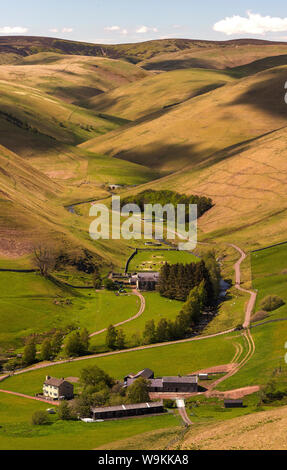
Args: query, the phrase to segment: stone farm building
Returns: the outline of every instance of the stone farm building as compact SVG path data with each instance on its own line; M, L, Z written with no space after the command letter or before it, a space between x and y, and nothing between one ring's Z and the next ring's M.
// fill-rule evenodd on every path
M134 277L134 281L138 290L143 291L151 291L155 290L157 285L159 281L159 272L148 272L146 273L137 273Z
M124 378L124 381L126 385L128 379L132 379L135 380L141 377L148 380L154 378L154 372L150 369L146 368L141 371L140 371L136 374L130 374Z
M93 419L114 419L128 417L138 416L142 415L164 413L163 401L155 402L136 404L130 404L115 406L95 408L91 407L91 412Z
M178 376L154 378L154 373L149 369L144 369L144 370L135 375L130 374L124 378L125 384L128 387L134 383L134 381L140 377L142 377L149 380L149 393L198 393L198 376Z
M69 399L73 398L74 394L73 385L69 382L63 378L60 379L48 376L46 376L46 379L43 385L43 393L44 397L49 398L54 400L65 399Z

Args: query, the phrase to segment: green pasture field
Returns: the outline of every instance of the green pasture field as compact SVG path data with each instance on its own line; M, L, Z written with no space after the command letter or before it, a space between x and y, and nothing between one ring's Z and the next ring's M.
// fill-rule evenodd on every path
M83 368L93 365L97 365L116 379L121 379L129 373L134 373L147 367L153 369L156 376L171 375L181 375L190 374L198 370L212 366L228 364L232 362L236 350L234 344L239 343L244 344L240 333L232 333L232 334L196 341L163 346L159 347L157 346L147 349L135 351L118 353L108 356L94 358L90 358L53 366L24 373L11 377L3 381L1 385L2 389L10 390L32 395L40 391L46 375L58 377L78 377Z
M146 303L146 308L142 315L136 319L120 327L123 330L126 337L127 346L133 346L135 341L143 332L147 321L154 320L156 325L162 317L168 320L174 320L179 313L183 305L183 302L168 299L160 296L160 294L155 292L151 292L149 293L143 293ZM92 346L101 346L105 344L106 333L103 333L92 338L91 343Z
M261 310L260 303L265 296L269 295L276 295L284 299L285 305L274 311L268 313L269 318L265 320L270 320L278 318L283 318L287 317L287 242L286 244L277 246L253 253L251 257L252 270L253 288L259 291L258 292L256 306L256 311Z
M117 323L136 314L139 308L140 302L138 298L132 294L120 296L116 296L114 292L103 291L97 292L93 290L78 290L66 287L60 283L55 283L34 273L13 273L1 272L0 277L1 286L0 305L0 320L1 324L0 343L1 347L14 346L18 347L22 345L22 338L33 333L42 333L52 329L64 327L68 325L75 324L81 327L85 327L91 332L97 331L113 323Z
M252 336L255 342L255 352L253 356L242 369L233 376L225 381L217 387L220 390L226 390L256 385L264 385L270 380L275 369L286 369L285 358L286 351L285 344L287 341L287 321L283 321L257 326L251 329Z
M128 270L132 272L133 271L159 271L162 266L167 262L171 264L182 263L186 264L188 263L197 262L201 259L191 253L184 251L166 251L158 249L154 250L143 250L139 251L137 255L133 258L129 264Z
M108 447L108 443L138 435L142 433L150 432L155 430L177 428L180 430L181 422L179 416L169 413L164 415L114 421L108 421L100 423L84 423L80 421L63 421L57 420L56 415L51 416L51 425L39 426L31 425L31 417L34 412L40 410L46 410L48 406L44 403L32 400L4 394L0 392L0 450L91 450L104 445Z
M246 365L235 375L218 387L224 390L252 385L259 385L264 384L270 380L274 369L281 367L286 367L284 357L286 353L285 344L287 341L287 309L286 304L274 312L268 313L269 317L261 321L264 322L273 320L286 318L286 321L269 323L251 328L251 332L254 339L256 348L254 355ZM252 283L253 289L258 289L258 296L255 310L260 310L260 303L262 299L268 295L279 295L287 304L287 296L286 292L287 282L287 275L283 273L287 270L287 244L286 244L251 253Z
M212 334L228 330L236 327L244 322L245 312L245 306L248 301L248 294L244 294L233 287L228 291L226 299L219 305L218 314L208 325L204 330L204 335L208 334Z

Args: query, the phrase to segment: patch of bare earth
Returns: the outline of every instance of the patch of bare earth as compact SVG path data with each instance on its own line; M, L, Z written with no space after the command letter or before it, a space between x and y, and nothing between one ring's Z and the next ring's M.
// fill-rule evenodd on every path
M73 383L77 383L79 382L79 378L77 377L66 377L65 381L66 380L69 382Z
M257 392L260 390L260 386L249 386L247 387L241 388L223 392L214 390L210 393L209 394L210 397L216 397L224 399L224 398L233 399L239 399Z
M11 238L9 238L9 231L5 231L5 235L0 233L1 238L0 255L2 257L6 257L10 259L15 259L19 257L23 256L31 252L31 242L19 238L19 236L14 238L14 234L15 233L11 232Z
M236 363L232 363L224 365L211 367L209 368L203 369L199 371L197 371L190 375L203 374L214 374L227 373L232 371L237 365Z
M48 178L57 179L66 180L68 179L75 178L75 173L71 171L61 170L55 170L51 171L45 172L46 176L50 177Z

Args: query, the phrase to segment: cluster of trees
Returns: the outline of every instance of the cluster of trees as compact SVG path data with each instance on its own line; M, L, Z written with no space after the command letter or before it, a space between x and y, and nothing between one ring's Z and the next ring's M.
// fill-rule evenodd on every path
M112 406L131 403L139 403L149 401L148 387L149 383L144 379L141 378L137 380L128 388L124 388L122 383L117 382L104 371L95 365L82 369L80 376L80 383L82 387L82 393L74 400L72 413L77 416L84 417L88 417L90 414L90 407L108 406Z
M84 355L89 352L89 331L85 328L78 330L72 325L65 330L56 330L53 335L46 338L44 340L40 345L39 353L37 353L37 344L38 344L36 335L27 338L22 357L12 358L4 365L4 369L12 371L20 367L26 367L35 363L41 360L48 361L55 359L62 350L64 356L70 357Z
M199 261L201 262L186 264L173 264L171 265L167 263L161 268L158 286L158 290L161 295L168 298L182 301L186 301L189 295L190 291L204 280L208 305L212 305L215 299L215 294L212 281L204 260Z
M64 349L64 354L69 357L76 356L86 355L89 351L89 334L88 329L84 328L80 330L73 330L70 334L66 336L63 347Z
M145 329L143 333L143 344L149 344L161 342L178 340L189 336L199 319L203 309L206 305L207 299L207 293L204 281L202 281L199 286L194 287L190 292L187 299L179 313L174 321L163 318L159 321L157 326L153 320L146 322Z
M167 204L173 204L175 208L179 204L185 204L186 208L186 222L190 221L189 220L189 204L196 204L198 211L198 217L200 217L213 206L212 199L200 196L192 195L189 196L172 191L166 190L154 191L156 190L146 190L136 195L131 196L124 198L121 202L121 206L128 204L136 204L140 207L141 211L144 211L144 204L159 204L163 206Z
M260 306L264 311L269 312L276 310L285 304L283 300L283 299L276 295L269 295L265 297L264 297L262 301L260 302Z
M286 404L287 398L287 371L284 367L283 369L281 365L280 368L274 370L270 379L264 387L260 390L259 397L259 405L270 404L276 402L282 402L279 404Z
M220 266L217 260L215 251L214 250L210 250L203 255L203 260L205 264L205 266L208 271L209 275L213 288L213 294L215 299L217 299L219 295L220 291L220 283L221 277Z
M110 325L107 330L106 337L106 345L108 349L115 350L120 350L125 348L126 344L126 339L124 333L122 329L117 329L112 325Z
M68 266L73 266L79 271L87 274L91 274L96 288L100 288L102 283L100 274L100 270L98 262L94 255L84 248L80 253L76 253L68 254L62 251L56 252L54 248L48 245L38 244L40 245L34 246L33 255L33 261L35 268L39 271L42 276L47 277L50 275L53 270L60 270Z
M117 382L104 371L95 365L82 369L80 376L80 380L81 392L73 402L69 403L66 400L61 403L57 410L58 419L63 420L74 420L80 417L85 418L90 416L91 407L112 406L124 404L148 402L150 400L148 390L149 382L142 378L137 379L130 387L125 388L122 383ZM43 411L36 411L32 416L32 424L37 425L45 425L51 423L49 415Z

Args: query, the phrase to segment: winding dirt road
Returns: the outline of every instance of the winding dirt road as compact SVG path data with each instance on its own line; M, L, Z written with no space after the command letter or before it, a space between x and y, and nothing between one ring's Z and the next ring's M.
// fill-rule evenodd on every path
M140 300L140 308L136 315L133 316L125 320L114 325L112 326L117 327L123 325L132 321L136 319L142 315L145 309L145 304L146 306L145 299L141 293L135 289L132 290L132 291L134 295L138 296ZM105 328L103 329L98 331L91 334L90 333L90 337L93 337L100 334L105 332L106 330L107 332L107 328Z
M245 330L243 334L245 338L247 346L247 351L243 359L232 368L230 372L213 383L211 387L207 393L207 395L211 395L217 393L215 387L235 374L251 359L255 352L255 344L251 333L249 328L250 324L251 315L254 308L257 296L257 293L253 291L245 289L241 287L241 263L245 260L247 256L245 252L239 247L231 243L230 246L240 253L241 257L234 265L235 275L235 288L242 292L247 293L251 296L250 297L245 310L245 319L243 325ZM240 353L237 359L241 357Z
M249 290L247 290L241 287L241 263L245 260L247 256L245 252L240 248L233 244L228 245L232 247L239 252L241 256L239 260L235 263L234 267L235 273L235 279L236 283L235 286L239 291L250 294L250 298L245 312L245 320L243 326L245 328L249 328L250 324L251 315L254 308L257 296L257 293L253 291Z

